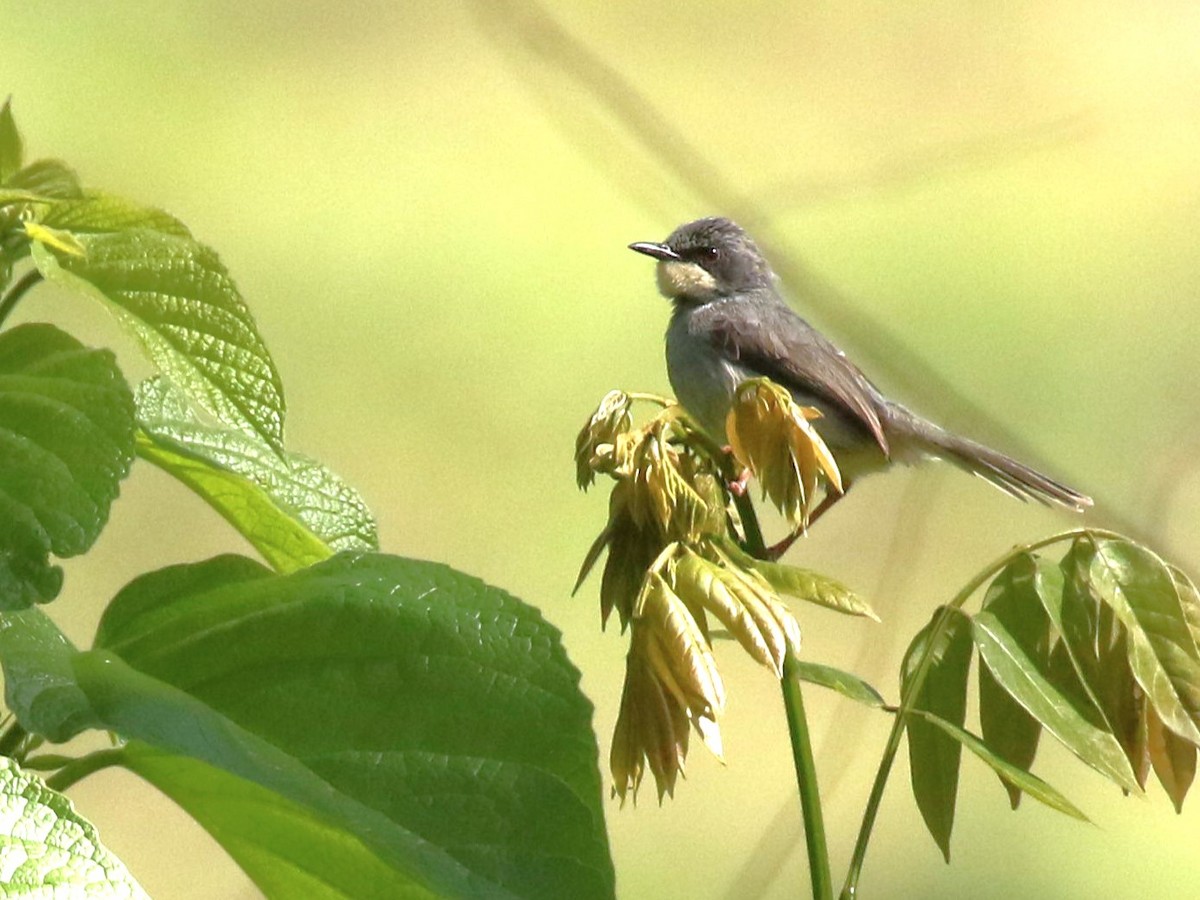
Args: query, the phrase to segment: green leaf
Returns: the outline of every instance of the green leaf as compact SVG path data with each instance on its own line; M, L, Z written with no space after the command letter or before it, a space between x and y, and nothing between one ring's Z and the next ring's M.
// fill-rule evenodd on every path
M1184 612L1174 578L1165 564L1147 549L1126 541L1104 540L1097 543L1089 574L1089 581L1097 595L1111 608L1128 635L1128 656L1133 675L1165 725L1177 734L1194 744L1200 743L1200 654Z
M1002 687L1053 735L1084 762L1126 790L1140 794L1138 783L1122 747L1093 706L1081 704L1077 698L1059 688L1026 652L1002 622L992 613L983 610L974 618L974 637L982 660Z
M64 742L87 728L100 727L86 694L79 689L73 670L73 660L79 653L41 609L32 608L0 615L0 663L3 667L5 690L5 704L26 730L55 742Z
M831 689L852 700L876 708L881 708L886 705L884 699L869 683L855 675L833 667L793 659L789 666L789 670L802 680Z
M990 747L973 734L929 712L918 710L914 713L932 724L968 749L993 769L1002 780L1009 784L1016 794L1024 792L1045 805L1085 822L1091 821L1064 796L1043 780L1022 768L1013 765L992 751Z
M10 189L25 190L40 197L58 200L78 198L82 196L82 192L77 175L62 161L50 159L36 161L24 167L7 179L4 186Z
M67 798L48 788L38 777L22 772L13 760L0 756L0 873L4 877L0 893L6 897L66 897L71 896L141 898L148 896L118 859L100 843L96 828L77 813Z
M78 235L111 233L140 229L145 229L182 238L191 238L190 230L173 216L159 209L137 205L121 198L99 192L89 191L77 199L61 201L49 207L38 219L42 225Z
M719 540L720 549L744 567L758 572L774 590L781 594L820 605L832 610L850 615L866 617L879 622L879 617L868 604L847 587L835 580L815 572L784 564L760 560L748 554L729 539Z
M143 382L136 394L137 414L143 430L138 439L138 454L186 484L231 523L278 571L293 571L330 556L336 551L376 549L378 544L375 522L360 495L327 468L299 454L285 453L282 458L263 443L248 435L200 423L182 396L163 378Z
M23 143L11 112L11 97L8 97L0 109L0 185L5 182L23 166Z
M1009 564L989 586L982 608L996 617L1039 669L1045 670L1049 663L1050 647L1050 622L1037 592L1046 587L1036 560L1031 555L1022 555ZM1028 770L1035 757L1041 731L1041 724L1009 695L984 661L979 667L980 719L983 740L1000 758L1019 769ZM1012 781L1001 777L1014 810L1018 807L1021 794Z
M591 706L578 690L578 674L565 657L557 633L532 609L499 590L439 565L368 554L341 556L286 576L272 576L248 560L225 558L164 570L136 580L118 595L104 615L96 641L150 677L178 689L326 782L341 802L357 804L452 857L465 873L494 892L533 897L611 897L613 878L604 829ZM247 763L236 770L204 754L227 739L187 724L196 721L196 711L156 712L115 692L126 715L116 730L141 739L167 717L177 722L180 738L169 746L264 785L274 762ZM386 844L362 826L353 832L384 859ZM288 798L311 806L311 801L285 792Z
M906 653L902 668L902 695L907 699L914 677L927 655L929 659L926 678L911 704L914 710L924 710L960 726L965 719L967 684L973 647L971 637L971 619L956 608L940 607L934 614L930 622L914 639ZM911 718L906 722L912 787L917 805L928 828L948 863L950 855L949 843L953 827L961 752L960 744L921 719ZM937 640L931 644L930 637L943 619L949 620L940 630Z
M279 376L242 298L214 252L187 237L144 229L76 235L87 253L84 258L60 256L39 243L32 247L34 262L47 279L104 301L115 313L119 321L135 335L159 369L207 411L227 425L264 440L275 452L282 452L284 404Z
M51 325L27 323L0 333L0 492L0 611L54 599L61 585L61 571L49 564L49 553L64 559L84 552L93 544L105 523L121 479L128 473L133 453L133 400L110 351L89 349Z
M436 896L384 860L350 830L331 823L304 804L197 759L156 750L138 741L125 747L123 764L169 796L219 841L268 897L352 900L364 897L396 898Z

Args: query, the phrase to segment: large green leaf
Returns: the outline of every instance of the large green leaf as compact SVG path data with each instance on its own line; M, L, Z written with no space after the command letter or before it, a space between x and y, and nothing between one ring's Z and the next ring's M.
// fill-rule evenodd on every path
M0 184L4 184L8 179L22 167L23 159L23 143L11 111L11 98L7 98L0 110Z
M1035 557L1023 554L1007 566L988 588L983 607L1000 621L1038 668L1044 670L1050 660L1050 623L1037 592L1046 587ZM1028 770L1035 757L1041 731L1041 724L1004 689L984 660L979 669L979 712L983 740L997 756L1019 769ZM1021 793L1014 781L1001 775L1001 781L1008 792L1012 808L1017 809Z
M190 230L173 216L159 209L141 206L115 196L88 190L78 198L59 201L48 207L38 220L42 225L80 235L110 233L138 229L145 229L184 238L191 238Z
M1023 791L1050 807L1080 820L1088 821L1087 817L1063 795L1043 780L1021 767L1015 766L992 751L990 747L971 733L928 712L917 710L915 714L970 750L975 755L993 769L996 773L1019 796Z
M189 237L143 228L114 232L71 232L85 251L82 257L58 252L42 242L32 245L34 262L46 279L104 301L136 337L159 369L203 408L228 425L264 440L275 452L282 452L284 404L280 378L243 300L215 252Z
M1127 541L1104 540L1097 542L1088 580L1096 593L1113 612L1125 630L1128 641L1128 657L1133 675L1165 725L1180 736L1200 746L1200 655L1181 602L1175 579L1165 564L1149 550Z
M982 611L974 618L974 637L982 660L1002 687L1053 735L1083 761L1127 790L1140 793L1139 786L1123 748L1091 703L1084 704L1070 692L1062 690L1026 651L1001 620L990 612Z
M299 454L286 453L281 457L253 436L201 423L181 396L163 378L143 382L136 394L137 414L143 430L138 437L138 453L190 487L232 524L279 571L294 571L343 550L370 550L378 547L375 522L360 495L327 468Z
M52 325L27 324L0 333L0 611L54 599L61 585L61 571L49 564L49 553L64 558L86 552L101 532L122 478L128 473L133 453L133 399L110 351L89 349Z
M855 675L836 668L820 664L793 659L788 665L788 672L805 681L831 689L852 700L877 709L886 705L882 696L866 681Z
M907 696L924 656L930 657L926 677L912 704L913 709L927 711L961 728L965 718L967 686L972 650L971 619L956 608L942 607L935 612L930 622L914 639L906 653L902 668L902 694ZM950 856L950 840L954 820L962 745L927 720L911 716L905 724L908 738L911 779L914 796L926 825L948 863ZM938 638L930 643L936 629Z
M86 729L102 727L88 698L78 686L73 667L78 651L39 608L32 608L0 614L0 663L3 667L6 706L28 732L59 742L65 741Z
M500 591L439 565L377 555L341 556L282 578L244 560L229 558L164 570L136 580L113 601L101 624L96 642L147 675L171 684L316 774L337 792L448 853L475 879L523 897L604 897L612 892L590 705L578 690L578 674L566 659L555 632L535 611Z
M13 760L0 756L0 897L63 897L143 898L147 896L120 861L100 843L96 828L76 812L68 799L47 787L39 778L21 771Z

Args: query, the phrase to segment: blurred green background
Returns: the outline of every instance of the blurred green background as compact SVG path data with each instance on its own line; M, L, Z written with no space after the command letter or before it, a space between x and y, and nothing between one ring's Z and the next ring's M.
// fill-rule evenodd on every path
M558 65L553 31L537 31L521 3L113 2L71 6L5 2L0 27L0 93L10 91L30 155L66 158L89 184L168 209L219 250L254 312L286 382L289 446L325 461L359 488L377 514L386 551L449 562L537 604L561 629L595 707L605 759L623 673L623 639L599 632L595 581L569 598L578 562L605 517L605 492L576 493L571 458L574 432L608 388L668 392L660 342L669 309L654 291L651 263L624 248L715 210ZM643 94L755 211L756 232L836 292L836 304L795 305L845 344L882 386L947 425L992 440L1007 426L1053 471L1099 499L1093 523L1125 522L1197 575L1200 421L1195 397L1200 288L1200 6L1194 3L822 4L707 2L666 6L592 0L549 7L558 23ZM1200 824L1194 806L1178 818L1157 786L1146 801L1125 798L1046 742L1037 769L1095 819L1085 827L1028 802L1013 815L996 780L967 758L951 865L944 866L908 795L906 763L896 766L862 883L866 897L1179 897L1200 895ZM788 557L851 583L885 616L880 627L802 609L808 657L858 671L895 699L899 657L911 634L979 568L1013 544L1077 524L1075 517L1017 503L945 466L867 480ZM779 691L764 671L720 648L729 694L723 767L696 749L676 798L659 806L649 784L637 808L607 808L622 898L795 897L807 886ZM53 609L73 640L88 643L101 607L124 582L145 569L242 548L217 516L155 470L137 464L96 550L67 566L67 591ZM254 897L258 893L195 824L128 775L100 774L72 792L79 806L153 895L173 898ZM809 691L836 875L841 876L888 724L885 716ZM24 300L21 318L52 318L91 343L115 343L129 375L147 370L104 313L44 288ZM991 418L972 416L843 317L853 309L877 319Z

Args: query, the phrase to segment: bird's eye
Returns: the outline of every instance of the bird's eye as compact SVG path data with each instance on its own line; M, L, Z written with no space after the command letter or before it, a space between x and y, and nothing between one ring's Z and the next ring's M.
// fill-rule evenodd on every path
M713 262L720 258L721 254L719 248L711 246L701 248L699 255L701 260L707 262Z

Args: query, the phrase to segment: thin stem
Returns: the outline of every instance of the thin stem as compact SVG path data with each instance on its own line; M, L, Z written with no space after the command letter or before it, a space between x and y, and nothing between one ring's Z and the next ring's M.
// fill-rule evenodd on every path
M17 303L27 291L42 280L42 274L36 270L31 270L24 275L0 301L0 325L2 325Z
M769 555L752 500L746 493L733 495L735 505L742 523L746 544L745 551L758 559L767 559Z
M790 652L785 656L783 677L781 683L788 723L803 819L813 900L831 900L833 887L816 771L799 678L795 674L795 658Z
M972 595L990 579L1017 557L1055 543L1084 536L1092 538L1103 537L1121 539L1121 534L1096 529L1080 528L1014 547L985 567L962 588L942 611L930 631L925 651L901 699L870 794L841 896L841 900L853 900L856 896L857 886L871 834L890 772L907 722L932 664L932 649L937 646L954 610L960 609Z
M47 786L56 791L62 792L81 779L97 771L120 763L123 756L123 748L112 748L95 752L80 758L64 766L52 776L46 779Z

